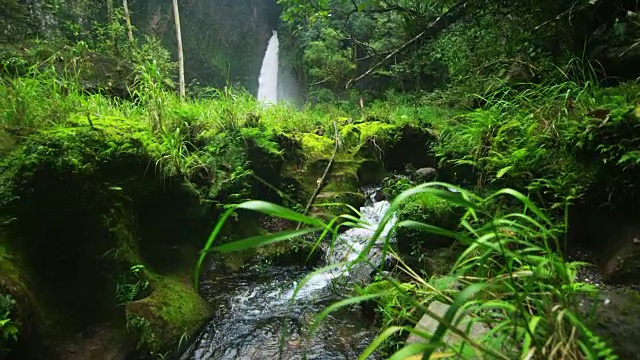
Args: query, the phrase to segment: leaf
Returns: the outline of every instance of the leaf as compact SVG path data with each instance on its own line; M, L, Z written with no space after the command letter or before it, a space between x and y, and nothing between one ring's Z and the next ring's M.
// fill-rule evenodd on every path
M361 360L365 360L369 358L369 356L373 354L383 342L396 333L408 329L405 327L396 326L392 326L387 328L370 343L367 347L360 355L358 359Z
M413 343L405 346L391 356L388 360L404 360L408 358L411 359L418 354L427 352L431 352L435 350L436 344L430 343ZM430 356L418 355L420 359L430 359Z
M383 296L383 293L378 293L374 294L370 294L361 296L347 298L332 304L325 309L316 316L313 323L310 328L310 332L313 333L317 328L322 320L331 313L343 307L351 305L360 303L364 301Z
M317 231L324 230L320 227L308 228L297 230L280 232L267 235L261 235L232 242L212 248L210 251L216 251L224 253L249 249L273 243L291 239Z
M497 172L496 177L498 179L502 178L505 174L513 168L513 166L508 166L501 169Z

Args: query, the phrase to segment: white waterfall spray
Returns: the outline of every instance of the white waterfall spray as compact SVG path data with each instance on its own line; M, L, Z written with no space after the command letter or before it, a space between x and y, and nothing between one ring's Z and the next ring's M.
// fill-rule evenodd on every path
M271 38L269 41L263 62L259 79L258 101L263 102L266 106L277 103L278 99L278 82L279 60L279 43L277 35L277 31L274 30Z

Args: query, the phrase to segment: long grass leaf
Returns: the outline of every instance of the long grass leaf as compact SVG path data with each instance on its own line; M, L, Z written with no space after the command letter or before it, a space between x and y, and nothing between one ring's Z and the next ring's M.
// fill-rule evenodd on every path
M225 253L244 250L278 242L295 238L311 233L322 230L324 228L317 227L315 228L306 228L298 230L278 232L273 234L261 235L240 240L232 242L226 244L211 248L211 251L215 251Z

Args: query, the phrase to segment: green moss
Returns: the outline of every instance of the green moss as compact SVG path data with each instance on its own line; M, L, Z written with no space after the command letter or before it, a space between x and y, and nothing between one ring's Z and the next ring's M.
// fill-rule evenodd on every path
M65 126L60 125L48 130L42 131L29 137L26 142L10 155L0 167L3 171L2 182L11 182L18 186L27 182L39 169L45 169L49 172L55 172L71 174L78 176L87 176L95 174L97 170L107 165L112 165L121 161L147 159L151 161L160 156L159 146L155 141L147 127L138 121L107 117L93 120L94 128L88 125L86 118L73 117Z
M126 317L130 329L138 334L138 349L149 355L157 355L165 351L174 349L176 344L183 335L192 336L202 326L209 316L210 310L207 304L198 294L187 279L150 275L153 290L151 295L143 299L129 303L126 307Z
M365 143L366 139L379 138L386 139L395 136L399 128L398 125L380 122L381 121L373 121L369 122L365 122L354 124L346 124L340 131L341 136L345 139L345 143L352 147L357 147Z
M449 230L457 230L460 220L465 210L437 196L426 194L421 194L415 196L410 200L401 205L397 213L398 221L412 220L439 227ZM420 252L426 249L435 249L453 244L453 239L440 235L433 234L403 227L398 227L396 234L396 238L399 250L406 254L416 251Z
M313 162L322 159L327 159L331 158L335 145L335 141L329 138L312 133L302 133L300 136L300 142L302 149L303 156L305 157L308 162Z

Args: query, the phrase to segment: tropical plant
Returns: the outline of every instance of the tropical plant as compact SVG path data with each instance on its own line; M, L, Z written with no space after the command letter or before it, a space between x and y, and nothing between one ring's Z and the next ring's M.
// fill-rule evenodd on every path
M11 319L16 303L12 296L0 293L0 345L2 345L0 349L9 349L11 344L15 343L18 339L20 331L20 327L18 322Z
M143 271L145 267L140 264L130 266L129 271L118 275L116 282L116 297L119 306L123 306L137 299L149 286L149 282L145 279Z

